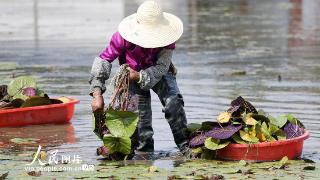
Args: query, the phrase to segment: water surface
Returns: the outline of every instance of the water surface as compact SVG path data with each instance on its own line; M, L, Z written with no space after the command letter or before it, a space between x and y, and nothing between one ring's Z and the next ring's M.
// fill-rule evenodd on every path
M287 113L292 113L304 122L312 137L305 142L304 156L320 162L320 125L319 121L320 111L320 23L320 2L315 0L275 1L241 0L237 1L187 0L161 1L165 10L175 13L183 19L185 32L178 42L173 62L178 69L178 83L185 100L185 108L189 122L198 122L215 119L218 113L228 108L230 101L240 95L252 102L257 108L261 108L275 116ZM20 75L31 75L36 77L41 87L52 97L65 96L78 98L81 102L77 107L71 124L31 126L18 128L1 128L0 138L3 145L2 151L10 154L19 153L32 149L36 149L37 145L19 147L9 142L12 137L30 137L40 139L40 143L48 150L58 149L63 154L78 154L87 161L96 163L98 158L95 154L95 149L103 143L92 133L90 105L91 99L88 95L88 81L90 69L93 60L103 49L122 18L134 12L140 1L95 0L91 1L80 0L76 2L59 0L27 0L23 1L13 0L0 0L0 63L17 63L16 69L0 69L0 84L9 82L11 78ZM153 122L156 152L175 153L176 149L170 129L161 110L161 105L156 96L152 93ZM156 161L156 166L173 167L173 161ZM233 75L233 72L245 71L246 75ZM117 69L116 61L113 72ZM106 94L105 101L110 98Z

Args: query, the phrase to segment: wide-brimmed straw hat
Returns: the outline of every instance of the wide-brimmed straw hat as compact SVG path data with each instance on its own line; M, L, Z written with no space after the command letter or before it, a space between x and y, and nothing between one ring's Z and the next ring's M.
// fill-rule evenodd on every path
M140 5L136 13L129 16L123 19L118 26L118 30L122 37L126 40L139 46L146 48L152 48L163 47L171 44L178 40L181 36L183 32L183 24L181 20L176 16L169 13L163 12L160 6L157 2L153 1L146 1Z

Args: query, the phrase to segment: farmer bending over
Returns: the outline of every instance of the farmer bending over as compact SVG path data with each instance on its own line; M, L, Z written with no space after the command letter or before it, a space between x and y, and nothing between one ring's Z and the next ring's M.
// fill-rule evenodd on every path
M94 112L103 110L104 106L104 102L102 94L106 91L105 82L109 77L113 61L118 58L120 64L128 64L130 73L130 91L139 96L139 103L138 107L139 113L139 120L137 132L139 144L137 150L141 152L154 152L154 146L152 120L151 99L150 88L157 94L163 106L163 111L172 131L175 142L182 153L190 153L188 146L188 139L184 133L187 122L184 107L184 102L177 85L175 77L175 69L172 64L171 60L176 41L179 39L183 31L183 25L181 20L177 17L168 13L162 12L161 7L155 1L146 1L140 6L135 14L129 16L122 20L118 27L118 31L113 34L110 44L94 61L91 72L91 77L90 82L91 86L90 90L93 97L92 104L92 109Z

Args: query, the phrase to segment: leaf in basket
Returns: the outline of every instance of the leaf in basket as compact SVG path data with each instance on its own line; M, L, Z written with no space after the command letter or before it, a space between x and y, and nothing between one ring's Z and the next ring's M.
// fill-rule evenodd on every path
M297 124L301 127L305 129L305 125L304 127L303 123L301 123L299 119L295 118L292 114L287 114L286 117L287 115L287 120L292 123L295 124Z
M220 140L218 140L214 139L210 137L206 139L205 143L205 147L208 149L212 150L216 150L221 149L227 146L230 142L231 141L225 141L227 142L220 143Z
M34 78L27 76L21 76L17 78L16 77L13 81L12 80L8 86L8 94L13 97L13 99L19 98L24 100L28 98L29 97L23 94L23 89L26 88L31 87L36 88L36 82Z
M247 132L240 130L240 135L241 139L246 140L244 141L255 143L259 141L259 139L258 138L254 136L249 136L251 135Z
M246 144L246 142L242 140L238 133L235 133L232 137L232 138L236 143L241 144Z
M280 128L281 128L285 125L287 121L287 117L285 116L278 116L277 118L271 117L273 116L268 116L269 119L271 124L273 124L279 127Z
M257 121L251 116L254 114L250 113L248 114L247 114L243 120L244 120L245 124L249 125L253 125L257 124Z
M131 137L135 131L137 126L138 120L139 120L138 113L131 112L127 111L115 111L111 109L110 109L106 111L106 124L112 135L116 136L117 137Z
M286 135L286 138L289 139L293 138L298 137L304 134L304 129L299 126L300 125L294 124L290 122L291 123L289 123L284 127L284 131Z
M221 123L226 123L230 121L231 117L231 113L227 112L223 112L220 114L219 115L217 119L218 122Z
M209 130L206 134L206 136L211 137L215 139L227 139L231 137L234 134L239 131L242 127L242 125L236 125L230 124L230 125L222 127L214 127L210 132Z
M198 135L193 138L189 141L189 146L192 148L198 147L203 145L207 137L205 134L202 134Z
M200 129L201 128L201 124L195 123L190 123L187 125L187 129L189 133L192 133Z
M128 137L117 137L113 136L110 134L105 134L103 138L104 145L108 148L110 154L111 154L115 152L119 152L125 154L130 154L131 150L131 139Z
M21 106L22 107L32 107L36 106L49 105L51 104L51 100L47 97L32 96L34 97L30 97L27 99L26 100Z

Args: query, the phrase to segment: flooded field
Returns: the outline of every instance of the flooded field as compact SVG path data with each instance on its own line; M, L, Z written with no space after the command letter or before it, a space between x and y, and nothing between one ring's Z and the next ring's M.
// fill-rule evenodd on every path
M276 116L280 114L292 113L302 121L312 135L305 143L303 156L320 162L320 17L320 2L316 0L276 0L266 1L244 0L233 1L191 0L181 0L173 1L165 0L161 2L165 10L176 14L183 20L185 32L183 36L178 42L173 62L178 69L178 85L184 97L188 122L199 122L207 120L215 120L219 112L227 108L231 100L241 95L258 107ZM95 0L89 1L39 0L0 0L0 84L8 83L14 77L21 75L31 75L37 78L38 84L52 97L65 96L78 98L81 102L77 107L71 124L31 126L16 128L0 128L0 152L9 156L20 155L37 149L38 143L22 146L13 143L9 140L16 137L36 138L46 151L56 150L67 155L79 155L84 161L96 164L103 162L95 154L96 149L102 142L92 133L91 112L88 80L92 61L103 49L122 18L133 13L142 1ZM156 154L174 154L177 150L169 127L161 110L161 105L156 96L152 93L153 122ZM154 165L166 169L173 169L174 160L155 160ZM0 161L1 170L5 169L7 161ZM118 68L114 62L113 72ZM105 98L107 102L110 96L106 94Z

